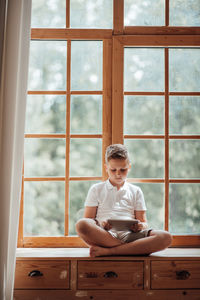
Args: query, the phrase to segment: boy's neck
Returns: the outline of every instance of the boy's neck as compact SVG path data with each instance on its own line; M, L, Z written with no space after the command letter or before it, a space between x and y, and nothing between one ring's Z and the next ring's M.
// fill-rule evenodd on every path
M124 180L123 183L119 185L116 184L112 182L110 178L109 177L109 181L114 187L118 188L116 189L118 190L122 187L124 186L125 182Z

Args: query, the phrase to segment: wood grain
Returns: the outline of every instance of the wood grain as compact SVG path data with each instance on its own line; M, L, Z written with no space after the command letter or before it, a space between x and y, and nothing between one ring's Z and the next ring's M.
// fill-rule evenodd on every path
M131 300L135 299L142 300L174 300L199 300L199 290L150 290L146 291L142 290L122 290L124 291L116 290L83 290L79 291L61 290L30 290L15 290L14 295L14 300L34 300L38 299L43 300L67 300L65 299L74 300L80 299L83 300L93 299L98 300L124 300L122 299Z
M164 226L165 230L169 230L169 52L168 48L165 48L165 71L164 69L165 75L165 205L164 222Z
M46 289L44 288L53 289L60 288L65 289L69 289L69 261L41 261L28 261L16 261L15 284L15 289ZM32 277L28 275L35 270L39 271L44 275L40 276L36 276Z
M197 261L152 261L151 265L152 269L151 274L151 289L176 289L183 288L181 289L195 288L199 288L200 277L200 273L199 262Z
M124 24L124 1L122 0L114 0L113 2L114 6L113 15L113 25L114 33L115 35L119 34L123 34Z
M123 64L124 52L123 45L122 45L117 37L113 37L113 51L112 84L112 143L119 143L123 144L123 80L124 68Z
M188 46L199 46L200 44L200 35L121 35L116 37L117 38L118 38L120 43L125 46L142 46L147 47L149 46L162 47L179 46L177 47Z
M182 27L172 26L125 26L124 29L123 34L126 35L171 35L196 35L200 34L200 27L192 27L186 26L188 27L180 26Z
M102 115L103 119L103 129L102 150L102 176L104 180L107 179L107 173L106 173L104 165L105 161L104 159L107 146L111 144L112 142L112 40L104 40L103 43L103 111Z
M61 248L84 247L88 247L79 237L75 236L76 237L65 236L61 237L24 237L24 247L31 248L50 248L54 247Z
M114 289L112 290L119 289L143 289L143 262L122 262L118 261L116 262L112 261L101 263L103 262L95 261L91 262L85 261L79 261L78 264L78 288L81 289Z
M78 39L99 40L112 38L112 29L61 29L56 29L38 28L35 28L31 29L31 39L34 40L34 39L39 40L37 39L43 40L41 39L48 40L63 40L74 39L72 40Z

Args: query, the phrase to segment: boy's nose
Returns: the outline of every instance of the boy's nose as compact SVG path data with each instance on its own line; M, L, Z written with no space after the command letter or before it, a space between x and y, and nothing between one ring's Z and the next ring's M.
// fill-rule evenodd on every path
M117 170L116 174L117 172L117 176L118 175L122 174L120 172L120 170Z

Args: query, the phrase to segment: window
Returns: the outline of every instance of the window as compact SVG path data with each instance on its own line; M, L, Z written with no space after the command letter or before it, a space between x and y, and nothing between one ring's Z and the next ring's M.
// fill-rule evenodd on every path
M181 2L164 0L146 1L112 0L87 1L77 0L54 0L45 5L41 2L34 0L33 4L28 93L27 106L23 180L18 247L68 247L83 246L82 241L76 236L74 224L81 217L85 198L92 183L107 179L104 167L104 158L105 148L111 143L125 143L131 155L132 167L128 180L142 187L148 208L147 215L150 227L169 230L174 236L173 246L199 245L200 194L200 131L200 89L199 85L200 79L200 19L197 13L198 1Z

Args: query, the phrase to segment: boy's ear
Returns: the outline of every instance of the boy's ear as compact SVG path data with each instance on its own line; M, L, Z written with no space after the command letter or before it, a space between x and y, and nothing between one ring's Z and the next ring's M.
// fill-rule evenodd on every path
M104 165L106 172L108 171L108 167L106 163Z
M128 168L130 171L131 167L131 163L129 163L129 166Z

